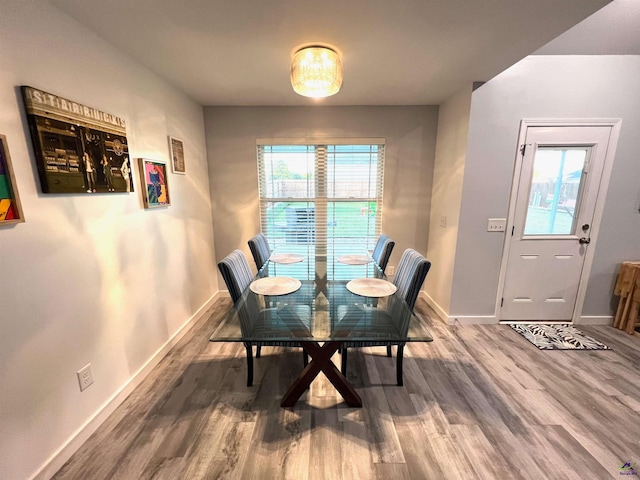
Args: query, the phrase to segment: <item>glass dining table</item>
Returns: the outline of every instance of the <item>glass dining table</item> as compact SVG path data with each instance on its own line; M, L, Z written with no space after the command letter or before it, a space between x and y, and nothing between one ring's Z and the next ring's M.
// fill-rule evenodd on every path
M320 372L324 373L350 407L362 407L362 399L330 359L345 343L404 346L408 342L431 342L432 338L421 321L416 317L404 299L369 256L360 255L338 256L316 255L274 254L258 273L251 285L216 327L209 340L213 342L240 342L253 345L269 344L301 346L311 359L282 398L281 407L292 407Z

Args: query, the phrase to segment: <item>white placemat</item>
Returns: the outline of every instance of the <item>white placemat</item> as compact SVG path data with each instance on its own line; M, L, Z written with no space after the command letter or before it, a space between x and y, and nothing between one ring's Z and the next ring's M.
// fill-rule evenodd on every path
M370 263L373 259L367 255L343 255L337 258L338 262L345 264L354 265L362 265Z
M287 253L275 253L270 256L269 260L274 263L285 264L289 264L296 263L300 262L304 260L304 256L299 254Z
M281 277L276 276L272 277L265 277L255 280L250 285L250 290L257 294L273 296L289 294L298 290L301 286L301 282L297 279L289 277Z
M396 292L397 288L394 284L382 279L366 278L350 280L345 287L351 292L358 295L369 297L382 297L391 295Z

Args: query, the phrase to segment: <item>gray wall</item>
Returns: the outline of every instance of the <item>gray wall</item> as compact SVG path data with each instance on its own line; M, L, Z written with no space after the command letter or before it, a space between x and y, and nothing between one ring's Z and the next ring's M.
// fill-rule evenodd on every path
M40 471L48 479L146 372L175 335L218 290L213 254L213 241L202 107L47 2L2 2L0 20L0 131L7 139L26 222L0 229L0 290L2 294L0 322L0 479L25 479ZM172 206L147 211L143 207L137 162L132 161L135 193L62 195L41 194L31 143L18 87L30 85L126 119L130 156L169 161L167 134L184 140L187 175L169 175ZM80 393L75 372L91 362L95 383Z
M251 259L246 241L260 230L259 217L256 142L258 138L386 137L384 200L383 205L383 231L395 239L396 246L389 265L396 265L403 250L409 246L426 254L429 225L429 217L438 107L317 107L205 107L205 119L215 243L218 260L236 248L241 248Z
M550 118L622 118L622 126L584 305L582 316L607 316L612 314L612 288L619 263L624 260L640 259L640 215L638 211L640 200L640 163L637 158L640 147L640 83L640 56L530 56L489 81L472 94L469 136L450 315L471 316L494 316L504 236L486 232L487 217L507 217L509 197L515 160L520 119Z
M431 303L442 316L446 316L449 311L458 233L461 202L467 147L467 143L472 89L470 85L450 98L440 106L439 113L433 185L428 251L428 258L432 260L432 267L426 280L424 289Z

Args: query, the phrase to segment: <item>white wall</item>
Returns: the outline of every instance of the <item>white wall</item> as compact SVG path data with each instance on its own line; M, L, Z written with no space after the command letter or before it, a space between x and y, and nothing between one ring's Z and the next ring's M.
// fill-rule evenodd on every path
M207 136L207 153L211 175L211 190L214 230L218 260L237 248L243 249L251 260L246 241L260 231L256 147L256 138L386 137L385 160L385 174L382 229L397 242L388 265L397 265L403 250L412 247L426 255L429 225L429 216L438 107L209 107L205 108L205 121Z
M425 282L425 291L432 305L443 316L449 314L451 291L459 225L459 217L466 157L472 87L468 86L442 104L439 108L435 161L427 257L432 260L432 266Z
M4 480L24 479L33 475L141 369L217 291L202 108L46 2L1 1L0 10L0 133L6 134L27 223L0 229L0 386L0 477ZM125 118L131 156L168 160L167 134L184 140L187 176L169 174L173 206L152 210L143 210L137 167L134 171L135 194L44 195L40 188L18 87L23 83ZM92 363L95 383L81 394L75 372L88 363ZM70 453L67 447L42 472L45 477Z
M530 56L489 81L473 93L470 118L469 138L464 181L450 314L464 316L491 316L495 314L498 280L504 236L486 232L486 220L491 217L506 217L517 146L518 132L521 119L544 118L622 118L620 135L582 315L595 317L612 315L612 290L618 265L623 260L640 259L638 240L640 236L640 163L637 156L640 151L640 83L640 56Z

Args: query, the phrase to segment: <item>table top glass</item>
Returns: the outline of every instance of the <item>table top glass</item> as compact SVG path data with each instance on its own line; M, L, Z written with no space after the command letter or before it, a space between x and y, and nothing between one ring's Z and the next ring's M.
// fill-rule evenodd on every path
M350 280L364 278L387 279L374 262L361 265L344 264L332 256L314 255L296 263L284 264L268 261L255 278L276 277L290 277L300 280L301 287L292 293L281 295L260 295L248 288L211 335L210 340L216 342L269 342L296 343L302 341L326 342L330 341L353 342L428 342L433 339L420 320L415 316L402 297L396 293L381 297L360 296L349 291L346 286Z

